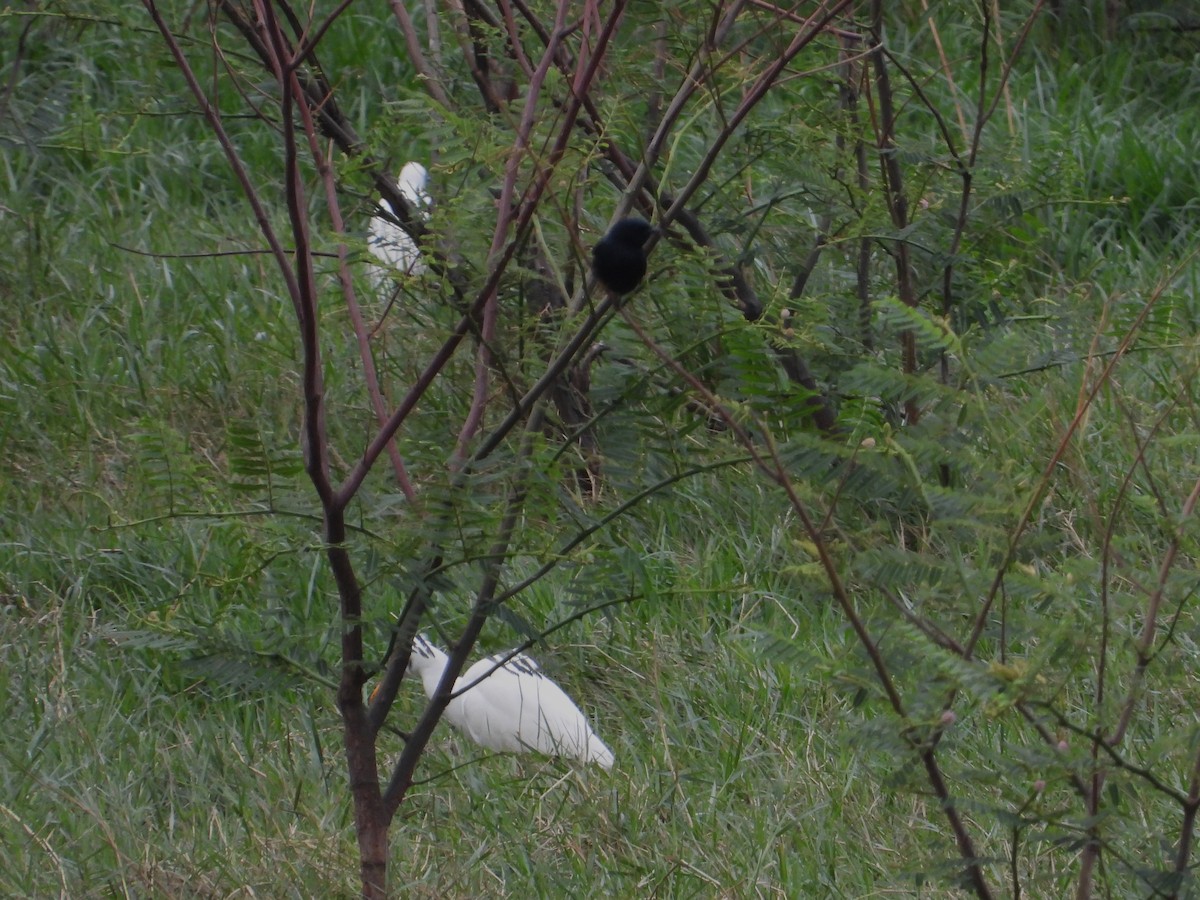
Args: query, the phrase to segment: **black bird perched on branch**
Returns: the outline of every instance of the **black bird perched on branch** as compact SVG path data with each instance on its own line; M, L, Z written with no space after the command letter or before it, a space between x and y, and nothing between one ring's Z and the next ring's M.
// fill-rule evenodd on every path
M628 293L636 287L646 273L647 263L644 246L647 241L657 230L641 218L632 217L619 220L595 246L592 253L592 267L596 276L605 287L619 295Z

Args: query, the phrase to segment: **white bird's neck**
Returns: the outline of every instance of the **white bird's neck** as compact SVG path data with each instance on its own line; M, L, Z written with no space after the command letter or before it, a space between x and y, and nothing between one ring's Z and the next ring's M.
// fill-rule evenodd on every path
M414 646L410 659L410 667L416 671L421 679L424 691L431 699L435 694L449 660L449 656L426 640Z

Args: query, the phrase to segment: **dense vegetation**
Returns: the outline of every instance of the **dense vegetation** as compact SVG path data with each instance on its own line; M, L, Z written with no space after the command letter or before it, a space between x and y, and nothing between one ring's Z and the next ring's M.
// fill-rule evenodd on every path
M457 637L487 576L525 588L491 612L474 655L545 635L533 652L590 715L618 759L612 775L533 757L488 757L440 725L391 826L390 887L409 896L863 896L878 892L1177 897L1196 892L1191 838L1200 799L1198 572L1200 239L1200 34L1168 14L1083 3L1063 15L952 1L895 5L884 24L895 101L891 146L881 139L878 71L828 34L813 42L738 128L721 130L746 89L788 42L759 8L669 136L649 187L629 195L657 220L720 135L729 140L690 206L712 243L677 225L653 250L647 284L608 323L584 368L586 430L558 402L468 466L447 464L473 407L485 343L490 408L469 447L484 442L588 308L546 310L545 284L581 291L586 256L622 195L604 140L636 154L717 18L702 4L632 4L615 34L594 96L605 135L576 132L529 229L505 234L519 247L499 283L499 325L489 341L464 341L397 436L408 484L385 456L347 509L348 547L364 592L366 659L382 663L395 617L420 594L427 628ZM9 720L0 735L0 894L19 896L351 896L362 889L338 707L344 622L303 450L302 338L288 293L223 151L142 4L41 2L0 9L0 238L10 249L0 262L0 680ZM491 238L519 114L487 109L465 69L444 72L449 97L433 102L386 4L353 3L320 40L321 60L359 153L331 153L354 275L383 392L398 402L499 263ZM177 2L165 13L279 230L288 228L276 87L226 18ZM303 168L313 233L331 469L345 475L377 431L319 175ZM373 164L392 174L409 158L430 163L434 204L424 232L431 271L391 282L396 298L375 295L364 233L376 199ZM381 768L395 764L426 703L406 681L379 741ZM552 139L569 85L551 69L537 139ZM900 173L909 213L901 219L883 181ZM545 158L521 160L512 183L527 189Z

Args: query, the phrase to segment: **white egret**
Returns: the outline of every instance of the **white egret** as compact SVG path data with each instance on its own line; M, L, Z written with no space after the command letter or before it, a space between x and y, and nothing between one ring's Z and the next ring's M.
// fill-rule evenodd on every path
M385 217L376 215L369 222L368 249L383 265L372 267L372 278L377 287L386 284L393 270L414 275L422 274L425 270L425 264L413 239L400 227ZM412 160L403 166L396 185L404 198L418 210L424 205L429 205L431 201L426 189L428 173L424 166ZM388 200L382 200L380 205L390 212L394 212Z
M592 730L585 716L559 686L544 674L536 662L522 653L504 661L508 654L502 653L477 662L455 681L453 697L444 712L451 724L481 746L497 751L518 752L532 751L596 763L606 769L612 769L614 754ZM433 698L449 659L446 653L436 647L422 634L415 637L408 670L420 676L426 695Z

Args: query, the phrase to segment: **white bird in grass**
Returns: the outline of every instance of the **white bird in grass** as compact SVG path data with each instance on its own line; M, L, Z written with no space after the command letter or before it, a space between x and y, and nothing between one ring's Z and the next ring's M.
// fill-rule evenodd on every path
M501 653L477 662L457 679L445 715L452 725L483 747L502 752L534 752L597 763L605 769L611 769L615 756L593 731L583 713L558 685L545 675L535 661L521 653L504 662L508 654ZM428 698L434 696L449 658L422 634L415 637L408 671L418 673Z
M369 222L368 249L383 265L372 267L372 277L377 287L384 285L394 270L413 275L421 275L425 270L425 264L415 242L402 228L383 216L373 216ZM417 209L430 204L430 198L425 189L428 181L428 173L424 166L412 160L403 166L396 185L404 198ZM390 212L394 212L388 200L382 200L380 205Z

